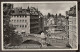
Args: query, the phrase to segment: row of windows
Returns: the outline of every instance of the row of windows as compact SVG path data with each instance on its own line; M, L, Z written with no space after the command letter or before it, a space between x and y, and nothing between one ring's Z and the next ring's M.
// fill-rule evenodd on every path
M27 22L27 20L9 20L12 22Z
M19 27L22 28L20 27L25 28L28 26L26 25L13 25L13 27Z
M21 18L26 17L28 16L25 15L21 16L23 15L19 16L21 15L17 16L10 16L13 17L23 17Z

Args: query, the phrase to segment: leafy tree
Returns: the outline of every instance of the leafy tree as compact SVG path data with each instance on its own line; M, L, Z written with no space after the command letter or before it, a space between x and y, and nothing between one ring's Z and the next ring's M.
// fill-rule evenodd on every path
M3 4L3 28L4 36L3 34L4 38L4 43L7 44L9 43L10 39L11 33L13 33L13 30L16 28L11 28L13 27L9 25L10 17L11 13L10 15L11 11L11 7L10 9L11 5L12 4L5 4L7 3Z
M12 8L13 10L13 5L8 3L4 3L3 6L3 33L4 33L3 37L4 45L7 44L11 43L9 44L14 45L16 45L20 43L21 41L21 39L20 34L19 36L17 32L16 34L14 30L16 29L12 26L13 25L8 22L10 22L10 18L12 17L10 17L13 11Z
M51 15L52 14L48 13L47 18L49 19Z

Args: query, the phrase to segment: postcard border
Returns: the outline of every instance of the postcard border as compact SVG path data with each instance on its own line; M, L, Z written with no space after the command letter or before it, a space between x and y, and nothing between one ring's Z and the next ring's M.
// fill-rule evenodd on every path
M76 2L76 9L77 7L76 12L77 15L76 18L77 25L76 23L77 29L76 27L77 32L76 30L77 34L76 32L77 36L78 37L78 8L77 1L52 1L54 2L50 1L46 1L38 2L34 2L30 1L32 2L1 2L1 45L2 51L28 51L41 50L41 51L44 50L78 50L78 38L76 40L77 40L77 48L75 49L3 49L3 12L2 14L3 10L3 3L54 3L59 2L60 3L64 2L71 3L69 2L73 3L71 2Z

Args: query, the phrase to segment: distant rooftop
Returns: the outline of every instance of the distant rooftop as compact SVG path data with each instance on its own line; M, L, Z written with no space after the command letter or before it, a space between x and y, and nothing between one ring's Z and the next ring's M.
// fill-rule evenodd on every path
M22 7L15 7L17 8L13 8L13 12L12 15L31 15L29 14L33 15L37 15L40 14L41 15L38 10L39 9L34 8L36 7L30 7L29 9L29 7L26 9L22 9Z

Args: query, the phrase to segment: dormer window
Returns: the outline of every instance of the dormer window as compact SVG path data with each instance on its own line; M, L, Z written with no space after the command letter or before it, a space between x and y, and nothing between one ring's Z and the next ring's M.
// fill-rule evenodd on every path
M25 17L27 17L26 14Z
M19 13L22 13L22 11L19 11Z
M20 17L19 15L18 17Z
M21 18L21 15L20 16Z
M17 17L16 15L15 17Z
M25 15L24 16L25 18Z
M17 16L18 18L18 15Z

